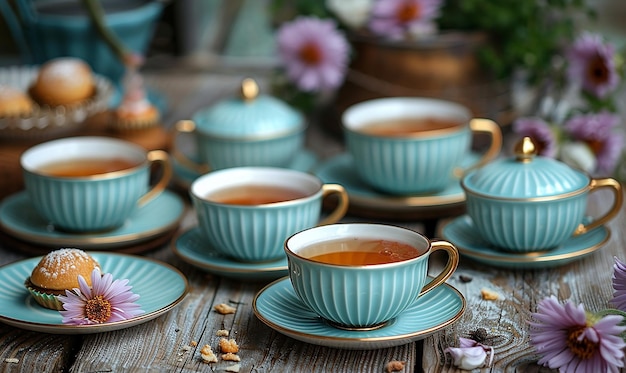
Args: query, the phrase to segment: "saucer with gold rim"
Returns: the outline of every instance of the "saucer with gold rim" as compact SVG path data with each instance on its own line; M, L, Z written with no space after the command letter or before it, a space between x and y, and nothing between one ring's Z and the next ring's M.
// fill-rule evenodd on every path
M27 193L23 191L7 197L0 204L0 227L8 234L23 241L53 247L66 246L74 246L90 250L96 249L107 250L128 246L134 243L142 242L158 236L175 228L179 223L185 210L184 202L181 197L174 193L166 190L154 199L131 214L123 226L106 232L88 233L73 233L57 230L36 212L29 199Z
M285 276L288 272L286 256L276 261L252 263L246 262L241 262L227 257L218 252L205 241L199 228L195 227L188 230L180 234L172 243L172 249L175 254L184 261L208 272L224 277L235 278L240 280L263 281L273 280L279 277Z
M422 296L404 312L381 327L369 330L350 330L333 327L308 308L297 296L287 276L271 283L259 291L253 300L253 312L264 324L286 336L308 343L334 348L363 350L385 348L402 345L422 339L451 325L460 319L466 307L466 301L460 292L450 285L445 283Z
M355 215L374 215L392 218L401 218L398 214L425 213L429 215L443 215L450 211L464 208L465 200L465 195L462 189L458 178L451 176L450 184L443 190L435 193L403 196L396 196L380 192L365 184L355 171L352 156L347 153L342 153L319 164L313 171L324 183L337 183L343 185L347 190L350 200L350 211ZM466 157L464 167L476 163L480 156L473 153ZM407 216L414 218L414 214Z
M611 233L609 227L601 226L582 235L571 237L561 245L551 250L526 253L522 254L507 252L492 246L479 236L472 220L468 215L463 215L443 223L440 229L440 236L454 244L457 248L460 254L479 262L499 267L517 269L530 269L554 267L563 265L582 258L598 250L609 240Z

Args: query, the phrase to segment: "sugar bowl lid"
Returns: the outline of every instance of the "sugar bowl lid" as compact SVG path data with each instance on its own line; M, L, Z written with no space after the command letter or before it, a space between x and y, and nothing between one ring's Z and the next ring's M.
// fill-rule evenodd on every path
M278 136L302 130L305 126L304 116L284 102L270 95L260 95L258 85L253 79L247 78L242 81L239 97L234 97L223 100L212 106L201 110L195 113L192 118L198 130L203 134L220 137L241 139Z
M498 160L470 172L464 176L461 184L465 192L491 197L517 199L524 199L557 196L586 189L590 182L590 177L586 174L552 158L537 155L537 149L530 137L524 137L515 145L515 156L505 159Z

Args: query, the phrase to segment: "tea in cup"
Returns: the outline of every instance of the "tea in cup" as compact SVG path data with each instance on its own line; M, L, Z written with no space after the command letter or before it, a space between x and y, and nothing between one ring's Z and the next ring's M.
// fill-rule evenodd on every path
M459 178L465 170L459 167L470 154L473 133L485 133L490 135L489 147L473 167L480 167L496 157L500 152L502 141L501 130L495 122L487 119L472 119L469 109L459 104L443 100L412 97L393 97L370 100L353 105L342 114L342 123L348 152L352 155L356 172L365 183L376 189L385 193L402 195L438 192L446 188L455 177Z
M173 174L167 153L160 150L147 151L142 147L123 140L106 137L93 137L83 136L66 138L45 142L27 149L22 155L20 160L23 171L25 188L35 210L43 217L52 223L55 228L73 232L96 232L114 229L124 224L131 213L157 196L166 188ZM160 164L161 172L158 182L150 187L151 165Z
M200 230L213 249L228 257L245 262L259 262L276 260L284 257L283 245L286 238L295 232L318 225L330 224L338 221L345 215L348 205L348 196L343 187L336 184L324 184L315 176L304 172L280 168L248 167L239 167L210 172L193 181L190 190L191 199L197 215ZM321 212L323 199L332 196L338 197L338 202L334 210L322 219Z
M439 240L430 240L418 232L405 228L390 225L359 223L341 223L307 229L293 235L285 241L284 247L288 260L289 276L295 292L302 302L331 325L347 329L371 329L379 327L400 314L425 294L444 283L454 272L458 265L459 257L457 249L450 242ZM446 267L427 284L428 262L430 254L439 250L445 251L448 257Z

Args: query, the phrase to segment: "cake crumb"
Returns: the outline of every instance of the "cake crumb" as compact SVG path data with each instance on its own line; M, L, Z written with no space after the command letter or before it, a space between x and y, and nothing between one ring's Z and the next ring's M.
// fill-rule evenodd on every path
M15 358L5 358L5 362L7 363L11 363L15 364L19 363L19 359Z
M200 351L200 355L203 362L208 363L217 363L218 361L217 357L214 353L210 345L204 345Z
M235 373L239 372L240 368L240 364L233 364L235 365L231 365L225 368L225 371L229 372L233 372Z
M219 313L222 314L233 314L236 312L236 308L228 305L224 303L222 303L215 306L214 305L214 309Z
M404 370L405 365L406 361L391 361L386 365L385 370L388 373L395 372Z
M484 288L482 289L481 290L481 295L484 300L498 300L500 296L499 295L498 293L494 291L489 289Z
M229 336L229 332L230 331L221 329L216 332L216 336L221 337L227 337Z
M236 353L239 351L239 347L234 339L229 340L225 338L221 338L219 342L220 351L224 353Z
M194 340L193 340L190 342L190 346L195 347L198 345L198 342Z
M232 353L228 352L230 353L222 354L222 357L221 355L222 360L229 361L233 361L237 362L241 361L240 357L236 354Z

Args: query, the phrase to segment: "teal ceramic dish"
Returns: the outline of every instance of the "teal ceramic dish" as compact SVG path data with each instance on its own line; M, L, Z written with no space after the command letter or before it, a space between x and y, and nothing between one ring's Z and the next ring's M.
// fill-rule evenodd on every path
M199 229L196 227L181 233L174 241L172 245L172 249L175 254L184 261L207 272L223 277L235 279L239 281L243 280L252 282L273 280L287 275L287 258L283 257L275 261L251 263L234 260L214 249L209 245Z
M0 281L3 285L0 291L0 322L20 328L38 332L58 334L89 334L112 331L127 328L147 322L166 313L182 301L189 290L189 285L185 276L178 270L170 265L153 259L122 254L93 252L89 253L99 262L103 271L112 274L114 279L128 279L133 292L141 296L137 302L145 313L134 318L117 322L80 326L63 324L61 314L57 311L44 308L38 305L30 295L24 285L24 281L29 275L42 257L35 257L13 263L0 267Z
M493 246L479 235L471 218L465 214L443 224L440 230L440 236L454 244L462 255L480 263L495 267L521 270L530 269L550 268L565 265L571 262L579 260L601 249L611 237L610 229L605 226L598 227L584 234L567 238L561 245L551 250L522 253L507 252Z
M452 325L461 318L466 307L466 301L458 290L447 284L437 287L431 292L425 295L390 322L378 329L367 331L344 330L331 326L312 311L296 296L288 278L275 281L264 288L256 295L253 304L254 313L263 323L280 333L303 342L334 348L356 350L371 350L399 346L423 339Z
M306 125L303 115L278 99L267 95L259 95L258 87L252 79L245 79L242 83L241 96L224 100L212 106L200 110L193 115L191 121L179 121L176 126L176 135L188 133L194 136L200 164L177 151L176 156L184 164L191 164L192 168L199 169L206 168L200 172L227 168L248 166L287 167L295 156L303 147Z
M123 64L97 32L81 2L70 0L57 0L41 1L17 0L14 15L10 7L0 6L0 8L23 55L24 60L32 64L40 64L57 57L71 56L80 58L88 62L94 71L107 77L118 84L125 70ZM153 32L164 5L163 1L145 0L101 0L100 2L105 13L104 23L127 49L144 55L152 38Z
M77 247L87 250L114 250L150 240L174 229L178 226L185 211L185 204L181 197L172 192L165 191L149 203L138 209L129 216L124 225L111 231L91 233L75 234L55 229L35 211L26 192L19 192L3 199L0 205L0 227L7 233L24 241L47 247L54 248L69 246Z
M521 253L554 249L573 236L581 235L606 223L618 213L622 205L621 183L611 178L595 179L554 159L536 155L536 149L530 138L524 138L516 147L516 156L496 161L480 169L468 173L462 180L461 185L466 194L467 213L472 219L476 229L483 239L494 246L510 252ZM603 215L596 218L589 224L583 224L589 193L600 188L610 189L614 196L613 206Z

